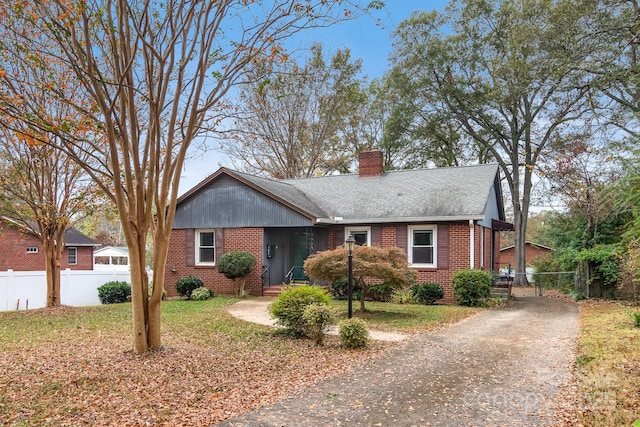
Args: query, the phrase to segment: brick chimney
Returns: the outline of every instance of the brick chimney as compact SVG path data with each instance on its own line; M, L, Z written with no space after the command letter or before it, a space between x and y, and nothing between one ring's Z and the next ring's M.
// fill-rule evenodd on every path
M379 176L383 174L383 153L378 150L369 150L360 152L359 157L359 177L374 177Z

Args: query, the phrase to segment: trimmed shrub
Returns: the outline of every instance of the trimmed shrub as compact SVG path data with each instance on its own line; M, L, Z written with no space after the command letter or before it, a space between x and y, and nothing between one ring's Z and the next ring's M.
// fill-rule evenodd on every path
M179 295L186 298L186 299L190 299L193 291L198 288L204 285L201 279L194 275L190 275L182 278L177 281L175 287L176 290Z
M391 298L391 302L398 304L414 304L417 302L414 297L413 292L411 288L406 287L404 288L396 289L392 294Z
M476 306L481 305L484 299L489 297L491 292L491 282L492 278L489 272L481 270L460 270L454 273L452 280L454 294L457 304L465 306Z
M318 304L309 304L304 311L302 317L305 327L305 333L308 337L313 339L317 345L322 345L327 327L332 323L332 315L331 311L327 306Z
M121 281L112 281L106 283L98 288L98 295L100 300L102 304L110 304L126 302L131 294L131 286L127 282Z
M349 348L359 348L364 347L368 344L369 338L369 332L366 324L362 319L356 318L350 318L342 321L339 326L339 334L340 340L343 346Z
M431 282L425 282L425 283L413 285L410 289L415 300L421 304L432 305L438 300L444 297L444 291L441 285L437 283Z
M305 323L303 319L303 315L305 310L308 306L313 304L327 306L330 301L330 294L325 290L318 287L310 286L296 286L286 288L279 296L277 300L269 306L269 310L272 316L277 320L277 324L286 328L298 335L305 335Z
M250 274L254 267L256 262L255 256L248 252L242 251L231 251L225 253L217 260L216 265L219 272L223 274L227 278L233 280L236 296L240 297L245 295L244 285L245 285L246 276ZM242 279L239 281L236 279Z
M213 295L213 292L209 289L203 286L201 286L192 291L191 296L191 300L199 301L206 300L210 299Z
M368 290L366 297L369 300L373 301L390 302L393 291L396 287L391 284L384 282L386 283L375 284L369 285Z

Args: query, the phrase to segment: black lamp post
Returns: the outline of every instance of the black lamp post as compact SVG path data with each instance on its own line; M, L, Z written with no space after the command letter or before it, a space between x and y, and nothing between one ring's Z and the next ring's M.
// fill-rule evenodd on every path
M352 295L353 291L352 278L353 268L352 261L353 249L355 244L355 240L350 233L348 237L345 241L346 246L348 253L348 319L352 318Z

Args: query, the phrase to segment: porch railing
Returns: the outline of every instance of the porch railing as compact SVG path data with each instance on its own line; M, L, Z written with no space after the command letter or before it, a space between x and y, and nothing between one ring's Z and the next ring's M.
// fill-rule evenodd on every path
M263 265L261 277L262 285L263 287L267 287L271 285L270 272L270 266L268 265Z
M288 272L285 277L285 283L288 284L292 283L296 277L305 277L304 281L305 279L306 281L306 276L304 276L304 267L302 266L293 266ZM297 273L301 273L301 275L297 276L296 272Z

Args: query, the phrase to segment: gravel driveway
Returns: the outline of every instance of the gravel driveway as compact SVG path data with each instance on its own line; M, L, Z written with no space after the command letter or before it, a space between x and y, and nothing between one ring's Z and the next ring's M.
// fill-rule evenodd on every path
M377 360L339 377L331 378L272 404L224 422L220 426L445 426L553 426L553 413L561 386L570 380L578 327L578 306L574 303L560 298L524 297L506 307L485 311L436 333L419 335L401 343Z

